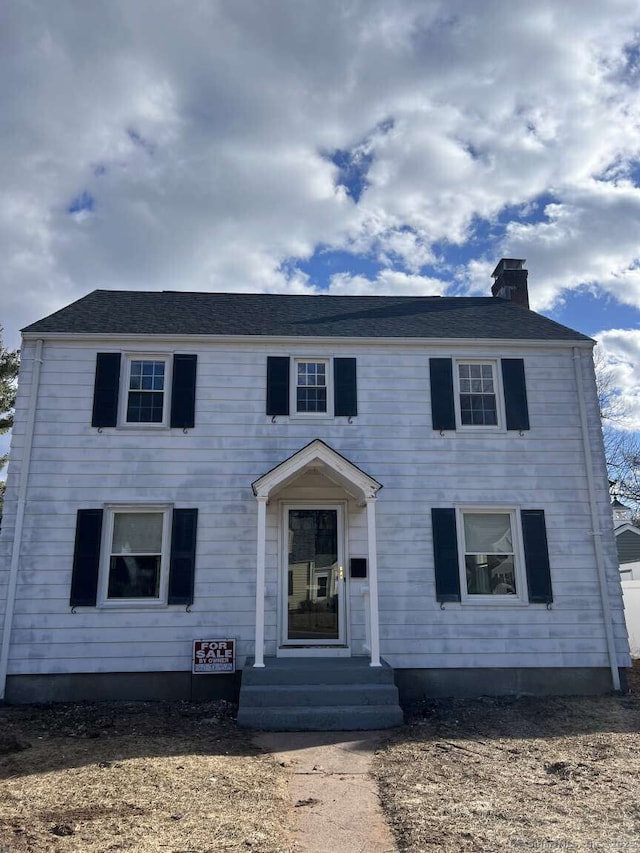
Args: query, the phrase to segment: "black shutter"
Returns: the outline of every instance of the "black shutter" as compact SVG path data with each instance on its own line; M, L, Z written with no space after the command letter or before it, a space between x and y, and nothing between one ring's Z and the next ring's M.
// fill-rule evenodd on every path
M452 360L448 358L430 358L430 374L432 421L432 428L438 430L455 430L455 415Z
M521 510L521 518L529 599L533 603L551 603L553 600L548 549L544 510Z
M168 604L175 604L188 605L193 603L197 520L198 509L174 509L172 528Z
M75 541L70 599L70 607L96 605L101 544L103 509L82 509L77 511L76 534Z
M195 402L197 355L191 355L175 354L173 360L170 428L193 428L195 424Z
M436 597L438 601L460 601L460 580L456 528L456 514L454 508L432 508L432 526L436 590Z
M117 424L118 403L121 357L120 353L97 353L93 404L92 427L111 427Z
M289 357L282 357L268 356L267 361L267 382L266 415L289 415L289 390L290 376Z
M356 358L334 358L334 416L357 416L357 394L356 371Z
M523 359L501 359L505 403L506 423L507 430L530 430L524 367Z

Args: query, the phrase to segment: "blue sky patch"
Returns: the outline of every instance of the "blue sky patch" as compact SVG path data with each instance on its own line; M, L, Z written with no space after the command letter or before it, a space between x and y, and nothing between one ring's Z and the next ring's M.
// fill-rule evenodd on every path
M624 63L619 76L622 81L630 85L636 86L640 77L640 41L636 40L626 45L623 52Z
M640 160L629 160L627 166L628 172L627 170L628 177L635 187L640 187Z
M156 147L154 143L142 136L139 132L132 128L128 128L126 132L130 140L137 146L145 150L148 154L152 155L155 153Z
M440 240L430 247L437 260L420 268L418 274L450 282L450 295L465 295L467 291L466 283L452 280L455 272L465 267L471 262L486 258L495 263L503 256L511 256L508 249L502 250L507 239L507 224L514 222L529 224L546 221L545 207L550 204L558 200L550 191L522 205L505 206L494 219L475 217L469 226L466 241L460 245ZM342 272L355 276L360 275L374 281L381 270L388 268L408 272L400 259L395 263L380 263L373 252L368 255L360 255L342 250L333 250L325 246L318 246L311 258L303 261L291 258L283 265L283 269L298 269L308 275L312 284L323 289L328 287L332 276ZM345 168L350 168L349 152L343 152ZM487 296L492 282L487 281ZM407 226L398 230L413 231Z
M324 290L329 287L331 277L340 273L347 273L353 276L362 275L374 281L378 273L383 267L378 261L369 256L358 255L340 250L335 250L319 247L310 259L295 263L294 267L308 275L312 284Z
M487 257L498 260L504 256L512 256L508 247L507 226L512 223L525 224L534 224L548 220L545 211L546 206L558 202L557 198L552 193L546 192L526 203L518 205L508 205L502 208L495 218L489 219L475 216L467 229L467 239L460 245L442 241L435 242L432 247L434 253L446 266L457 267ZM506 248L502 245L506 242Z
M95 199L88 191L84 190L71 201L67 208L67 213L73 215L85 212L93 212L95 208Z
M339 168L337 184L344 186L349 195L357 204L367 186L367 175L373 159L372 152L366 152L361 148L357 148L351 151L342 149L338 149L327 156L329 160Z
M551 310L540 312L558 322L591 336L604 329L619 328L629 329L634 328L640 328L640 310L620 303L612 297L598 291L596 295L591 289L581 288L576 290L565 292L562 304Z
M368 184L367 179L368 173L374 158L373 149L369 142L376 135L385 135L394 127L394 118L388 118L378 123L372 132L365 137L363 141L349 149L336 149L323 155L338 168L339 172L337 182L338 186L344 186L348 194L357 204Z

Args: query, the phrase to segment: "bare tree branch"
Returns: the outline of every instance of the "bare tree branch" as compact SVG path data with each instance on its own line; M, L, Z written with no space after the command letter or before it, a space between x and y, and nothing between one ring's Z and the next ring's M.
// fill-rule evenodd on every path
M2 345L1 336L2 329L0 326L0 434L6 433L13 426L14 408L16 393L16 383L19 367L19 351L8 350ZM1 521L5 485L4 481L0 479L0 519ZM0 472L5 467L8 457L4 455L0 457Z
M613 373L607 364L603 354L597 346L594 351L594 362L605 450L605 456L613 493L624 503L628 504L636 516L640 514L640 440L637 433L622 428L627 413L623 398L615 385Z

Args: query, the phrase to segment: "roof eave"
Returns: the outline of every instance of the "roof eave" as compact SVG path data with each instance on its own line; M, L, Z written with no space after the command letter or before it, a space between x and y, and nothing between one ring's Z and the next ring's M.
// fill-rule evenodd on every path
M237 335L174 334L92 333L30 331L24 330L22 334L23 340L79 341L111 341L115 343L148 341L189 342L253 343L258 342L269 344L317 344L328 345L349 342L367 345L378 344L392 344L414 346L423 346L427 344L440 346L451 345L493 345L542 347L549 346L592 348L597 343L594 339L586 337L549 339L535 338L519 338L441 337L357 336L353 335L335 336Z

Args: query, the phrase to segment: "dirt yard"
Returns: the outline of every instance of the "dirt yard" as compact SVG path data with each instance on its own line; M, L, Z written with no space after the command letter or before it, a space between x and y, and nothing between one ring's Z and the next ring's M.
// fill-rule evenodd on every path
M290 853L294 808L288 797L289 770L265 755L235 725L233 707L223 703L190 703L186 702L0 707L0 853L225 853L229 851ZM498 853L509 850L640 851L640 671L630 673L631 695L584 699L499 699L433 701L413 710L405 727L389 733L389 741L376 754L376 773L382 802L402 853L465 853ZM335 853L328 838L326 853Z
M222 853L228 851L288 852L289 809L286 771L252 745L249 737L238 732L227 703L137 703L131 704L0 707L0 853L106 853L112 851L139 853Z
M376 756L376 773L383 805L402 853L441 853L555 850L588 851L640 851L640 669L635 669L628 678L632 694L622 697L551 699L516 699L430 702L410 715L408 722Z

